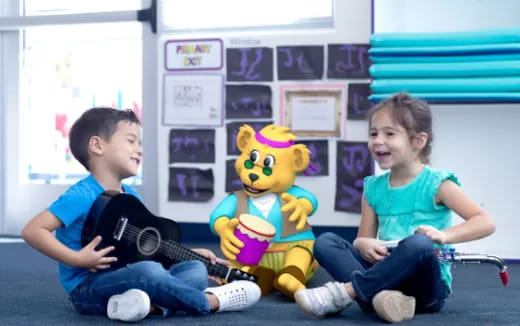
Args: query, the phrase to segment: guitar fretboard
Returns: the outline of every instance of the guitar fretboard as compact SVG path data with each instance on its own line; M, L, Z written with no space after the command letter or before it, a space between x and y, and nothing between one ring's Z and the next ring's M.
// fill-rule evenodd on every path
M165 241L158 239L158 237L152 234L141 234L141 229L131 224L127 224L123 236L126 240L132 243L137 243L139 236L143 237L144 240L149 241L155 246L159 246L158 252L160 250L161 255L169 259L174 263L183 262L181 261L197 260L203 262L207 269L209 275L218 277L227 280L230 273L230 268L220 263L211 263L210 259L190 249L183 246L177 242L171 240Z

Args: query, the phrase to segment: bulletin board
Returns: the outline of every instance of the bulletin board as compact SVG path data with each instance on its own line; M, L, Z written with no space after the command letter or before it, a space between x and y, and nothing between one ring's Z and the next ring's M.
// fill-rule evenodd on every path
M311 225L334 226L359 226L363 178L374 173L373 164L367 149L368 131L364 116L371 106L367 99L369 92L369 77L368 41L371 34L371 1L337 1L337 12L342 13L336 22L336 30L326 30L310 33L303 31L289 35L282 33L257 33L245 36L239 32L222 35L206 33L200 35L200 41L191 34L184 39L197 45L208 39L222 41L223 68L210 71L193 67L194 60L188 60L190 72L173 72L166 69L160 70L164 80L172 78L180 85L193 78L202 84L207 80L222 78L221 87L222 99L211 102L222 115L222 125L196 124L178 124L184 116L174 113L161 122L158 131L159 147L157 164L160 184L159 214L179 222L208 223L211 212L230 191L241 189L242 185L235 172L234 163L239 153L234 142L240 125L247 124L257 131L271 123L291 127L299 142L305 144L311 150L311 162L315 169L306 174L299 173L294 184L315 193L320 206L310 221ZM161 34L162 46L173 48L171 40L183 44L182 34L173 36ZM170 84L160 95L168 110L175 112L175 105L163 99L172 96ZM161 62L170 58L166 47ZM302 119L304 110L309 110L306 120ZM312 124L312 119L321 119L319 124ZM212 62L219 62L219 58L213 57ZM220 92L214 87L214 94ZM321 109L323 114L315 115ZM210 85L202 85L205 90Z

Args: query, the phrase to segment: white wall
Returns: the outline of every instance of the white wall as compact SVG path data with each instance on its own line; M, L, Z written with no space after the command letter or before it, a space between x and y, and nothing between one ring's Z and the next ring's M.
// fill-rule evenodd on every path
M462 190L470 197L491 213L497 224L496 232L489 237L473 242L457 245L457 247L466 251L480 251L486 253L493 253L510 258L520 258L520 239L518 235L520 228L520 222L517 215L518 191L520 187L520 178L517 173L520 165L520 155L516 149L516 144L520 144L520 133L518 129L520 122L520 104L495 105L491 104L480 105L433 105L432 109L434 121L434 138L432 156L432 165L438 168L453 170L459 178ZM454 218L454 224L462 223L462 218Z
M480 30L520 26L520 1L516 0L374 0L374 32L408 32L412 33L427 32L448 32Z

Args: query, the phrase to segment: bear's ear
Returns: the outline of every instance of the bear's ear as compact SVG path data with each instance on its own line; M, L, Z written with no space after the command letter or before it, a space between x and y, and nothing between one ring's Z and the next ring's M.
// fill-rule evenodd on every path
M306 169L308 166L310 162L310 152L306 146L302 144L297 144L290 147L293 153L294 163L294 168L296 172L300 172Z
M236 144L241 153L247 150L248 145L254 137L255 133L254 129L250 126L246 124L244 124L244 125L240 127L236 140Z

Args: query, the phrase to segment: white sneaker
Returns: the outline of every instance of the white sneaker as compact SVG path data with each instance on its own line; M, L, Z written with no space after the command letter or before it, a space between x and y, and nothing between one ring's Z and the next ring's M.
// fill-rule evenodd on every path
M330 314L336 314L340 312L350 305L352 301L342 283L336 282L327 282L324 286L310 289L301 289L295 293L295 300L303 311L305 316L313 319L322 318Z
M385 290L381 291L373 297L372 302L374 309L379 317L387 322L394 323L412 319L414 316L416 302L414 297L404 295L402 292L394 290Z
M216 312L233 311L239 311L247 309L259 301L261 294L261 289L257 284L249 281L239 280L221 286L208 288L204 290L205 293L209 293L215 295L219 302L219 308Z
M150 298L144 291L137 289L131 289L119 295L114 295L109 298L107 305L107 314L110 319L128 322L135 322L144 319L148 314L150 310Z

